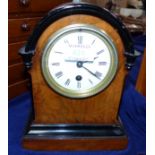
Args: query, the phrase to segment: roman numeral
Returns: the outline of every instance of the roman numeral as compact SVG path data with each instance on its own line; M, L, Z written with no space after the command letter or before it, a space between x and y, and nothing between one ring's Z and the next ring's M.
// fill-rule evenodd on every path
M97 55L99 55L104 52L104 49L100 50L102 51L97 52Z
M82 44L83 40L83 36L78 36L78 44Z
M93 81L90 79L88 79L91 84L93 84Z
M68 86L70 83L71 82L70 79L68 79L65 81L65 85Z
M102 75L103 74L99 72L97 71L96 70L95 75L100 78Z
M60 63L59 62L56 62L52 63L52 66L60 66Z
M65 54L63 52L55 51L55 53L60 54Z
M91 44L92 46L95 42L95 41L94 39L93 42Z
M65 44L69 44L69 41L65 39L64 42Z
M101 66L103 65L103 66L107 64L108 63L104 61L102 62L97 63Z
M77 84L77 88L81 88L81 82L78 81Z
M54 75L58 78L61 78L59 77L63 76L63 72L61 71L58 72Z

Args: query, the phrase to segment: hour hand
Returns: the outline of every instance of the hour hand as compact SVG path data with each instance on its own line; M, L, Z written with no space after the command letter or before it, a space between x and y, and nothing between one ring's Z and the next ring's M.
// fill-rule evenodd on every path
M88 60L84 61L74 60L70 59L66 59L65 62L75 62L88 63L93 63L95 61L86 61Z
M65 62L77 62L77 60L67 59L65 59Z

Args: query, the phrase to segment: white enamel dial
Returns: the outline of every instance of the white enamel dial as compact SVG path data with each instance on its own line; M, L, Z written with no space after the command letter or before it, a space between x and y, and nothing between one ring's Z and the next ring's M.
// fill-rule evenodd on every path
M116 72L117 66L117 54L116 49L111 40L102 32L98 29L83 25L73 25L75 26L68 27L58 32L50 39L46 45L43 53L42 62L42 67L44 76L48 84L56 91L65 96L76 98L81 98L90 96L94 95L104 89L110 83L114 76Z

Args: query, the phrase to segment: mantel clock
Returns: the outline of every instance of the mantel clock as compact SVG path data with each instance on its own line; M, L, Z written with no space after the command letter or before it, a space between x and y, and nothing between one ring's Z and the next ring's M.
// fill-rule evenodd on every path
M26 134L23 139L23 146L28 149L41 150L113 150L122 149L127 146L127 138L122 124L119 118L118 113L125 77L128 69L132 67L134 60L134 55L133 44L129 33L119 19L106 10L97 6L85 3L67 3L52 10L39 22L29 39L26 45L20 50L20 54L23 56L24 64L31 76L34 107L34 118Z

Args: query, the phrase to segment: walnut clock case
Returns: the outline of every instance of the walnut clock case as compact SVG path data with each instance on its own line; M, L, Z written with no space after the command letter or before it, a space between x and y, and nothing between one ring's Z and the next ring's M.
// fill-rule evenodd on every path
M133 44L130 35L124 25L114 16L108 11L97 6L85 3L67 3L52 10L39 22L27 43L20 51L23 58L24 64L31 76L34 107L34 118L23 139L23 147L28 149L41 150L114 150L123 149L127 147L128 140L122 124L118 116L118 112L125 78L128 69L132 67L134 60L134 53Z

